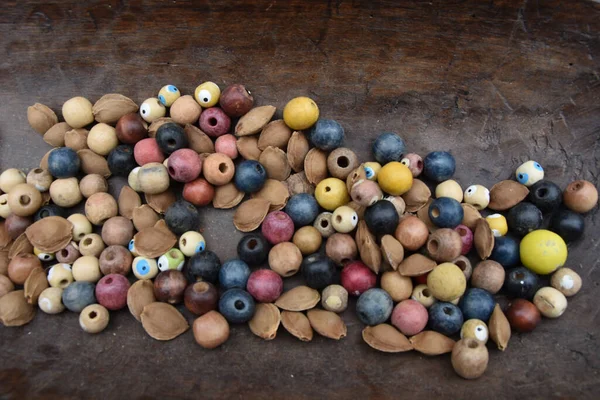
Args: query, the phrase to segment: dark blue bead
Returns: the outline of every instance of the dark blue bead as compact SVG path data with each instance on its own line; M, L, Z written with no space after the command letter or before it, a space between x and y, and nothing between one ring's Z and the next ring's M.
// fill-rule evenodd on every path
M405 143L401 137L394 133L388 132L384 132L379 135L373 144L372 149L373 154L377 162L378 162L382 165L392 161L400 161L406 150Z
M453 175L455 171L456 165L454 157L450 153L443 151L435 151L428 154L423 161L424 165L423 174L429 179L435 182L441 182L450 179Z
M246 291L239 289L228 289L222 296L219 302L219 312L231 323L244 323L248 321L253 317L255 309L255 302L251 295Z
M293 221L296 227L302 227L311 224L316 218L319 212L319 206L314 196L306 193L301 193L295 195L290 198L284 210L290 217Z
M63 208L53 204L49 204L41 207L36 213L34 217L34 223L44 218L52 216L57 216L66 217L66 212Z
M320 149L328 151L342 146L345 138L344 130L340 124L334 120L319 119L309 132L309 139L314 146Z
M77 281L78 282L73 282L63 290L62 297L62 301L67 309L73 312L80 313L86 306L97 303L95 296L95 284L89 282Z
M585 227L584 218L579 214L569 210L561 210L553 216L551 223L551 230L561 236L567 243L577 240L583 235Z
M509 296L519 298L532 299L540 286L538 275L524 267L517 267L507 271L506 274L503 289Z
M505 268L508 268L517 265L520 261L520 253L519 242L513 238L508 236L502 236L500 237L496 237L495 240L493 250L489 258L490 259L499 263Z
M248 264L238 259L232 259L223 264L219 272L219 283L221 288L225 290L232 289L232 288L245 289L248 278L251 272Z
M221 265L219 257L213 252L209 250L207 250L201 253L196 253L191 257L189 259L185 265L183 271L190 282L194 283L200 281L207 281L214 284L218 282Z
M356 309L359 320L366 325L377 325L385 322L390 317L393 307L393 302L389 294L384 290L377 288L373 288L364 292L359 298L356 305Z
M116 176L120 176L127 177L132 170L138 166L136 161L134 157L133 146L129 145L119 145L110 152L107 158L107 163L112 175Z
M466 291L459 303L459 307L461 310L465 320L474 319L478 319L487 323L494 309L496 303L492 295L486 290L478 288L471 288Z
M78 155L73 149L66 147L59 147L50 152L48 159L48 170L53 177L58 178L67 178L76 176L80 168L80 160Z
M454 228L463 222L464 212L459 202L452 198L446 197L440 197L432 202L429 208L428 213L430 219L435 225L441 228Z
M179 149L188 147L189 142L183 128L175 123L170 122L162 125L157 129L156 138L157 143L161 151L167 156Z
M239 190L246 193L252 193L262 189L267 178L267 174L265 169L258 161L250 160L245 160L236 167L234 179L234 183Z
M449 302L437 302L431 306L428 310L429 317L428 321L429 327L433 330L448 336L452 335L460 331L464 320L463 315L459 307Z
M180 235L188 231L197 231L199 224L199 214L197 208L192 204L184 200L179 200L172 204L167 210L164 218L167 225L170 230L177 235Z

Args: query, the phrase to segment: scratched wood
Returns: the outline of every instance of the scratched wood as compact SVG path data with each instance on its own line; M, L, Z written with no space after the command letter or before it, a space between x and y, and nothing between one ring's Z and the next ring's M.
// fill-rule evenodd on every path
M428 2L368 1L108 1L4 0L0 14L0 168L33 168L49 147L27 125L25 107L38 101L60 112L61 103L74 95L84 95L94 101L106 92L119 92L141 102L168 82L189 93L202 81L213 80L223 86L236 82L245 83L260 104L282 106L293 96L309 95L319 103L323 116L338 120L347 131L347 145L357 150L362 160L369 159L368 142L384 129L400 132L413 152L450 149L458 162L457 179L465 186L476 182L488 186L508 177L521 162L531 158L543 164L549 177L563 187L572 179L583 178L598 184L600 165L600 5L593 1L434 1ZM592 398L600 392L600 322L597 299L600 274L598 209L586 217L586 238L571 246L568 265L582 275L585 287L558 321L544 321L532 335L514 335L506 352L491 350L487 375L472 383L455 376L448 356L432 358L411 354L392 355L376 353L362 342L353 302L343 317L348 324L348 337L339 343L320 338L302 344L283 331L274 341L264 342L253 336L247 327L235 327L227 345L209 352L195 345L190 332L169 343L154 342L126 311L112 313L109 329L92 337L79 330L76 314L38 315L32 323L22 328L0 328L0 397L5 398L243 398L467 398ZM236 239L229 213L205 210L202 219L209 245L223 260L234 256Z

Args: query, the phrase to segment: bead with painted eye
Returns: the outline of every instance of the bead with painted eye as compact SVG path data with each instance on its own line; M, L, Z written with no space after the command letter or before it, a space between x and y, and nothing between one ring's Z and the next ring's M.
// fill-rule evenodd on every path
M213 82L207 81L198 86L195 90L194 95L195 100L203 107L206 108L215 106L219 101L220 96L221 92L217 84Z
M184 265L185 259L184 254L178 249L172 248L158 259L158 267L160 271L172 270L176 270L181 271Z
M337 232L343 233L347 233L352 231L356 226L358 222L358 218L357 214L355 210L347 206L339 206L333 213L332 224L334 228Z
M410 153L405 155L400 162L408 167L412 174L415 178L419 176L422 172L424 167L422 157L415 153Z
M140 257L136 257L133 261L132 265L132 269L134 274L138 279L143 280L149 280L154 278L159 272L156 260L151 258Z
M133 256L136 257L139 255L136 250L135 247L135 240L133 239L131 239L127 247L128 247L128 249Z
M488 189L481 185L471 185L465 190L464 195L464 202L472 205L478 210L483 210L488 206L490 199L490 193Z
M377 162L367 162L363 164L363 167L365 171L366 177L368 180L376 182L379 171L380 170L382 166Z
M179 248L184 255L190 257L197 253L203 252L206 248L206 242L203 236L199 232L193 231L188 231L181 235L179 242Z
M518 182L526 186L531 186L544 178L544 171L542 167L538 162L530 160L524 163L516 169L516 178Z
M162 87L159 92L158 97L159 102L166 107L170 107L181 95L181 93L176 86L168 84Z
M489 225L495 237L505 236L508 231L508 226L506 218L500 214L492 214L485 218Z
M43 262L45 262L55 260L55 254L53 253L48 253L41 250L37 248L34 248L34 254Z
M460 333L461 339L468 338L475 339L485 344L487 341L489 336L489 332L486 323L478 319L469 319L463 323Z
M158 98L149 98L144 101L140 107L140 114L146 122L151 123L155 120L159 118L164 117L166 113L166 109L164 105L160 102Z
M64 289L71 284L74 280L72 273L71 266L68 264L56 264L49 269L47 277L48 282L51 287L56 287Z

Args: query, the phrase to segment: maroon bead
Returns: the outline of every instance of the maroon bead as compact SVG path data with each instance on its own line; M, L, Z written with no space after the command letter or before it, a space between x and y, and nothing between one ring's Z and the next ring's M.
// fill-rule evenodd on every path
M197 315L202 315L212 310L216 310L217 309L219 297L218 292L214 285L208 282L199 282L188 285L184 293L184 303L186 308L191 312Z
M211 137L218 137L225 134L229 131L231 124L231 120L229 116L220 108L216 107L212 107L204 110L200 116L199 125L201 130Z
M211 203L214 197L215 191L214 187L203 178L199 178L185 184L183 190L183 198L187 201L197 206L203 206L207 205Z
M457 226L454 230L459 233L462 243L461 255L466 255L472 249L474 236L473 232L466 226L461 224Z
M247 290L258 302L269 303L273 302L279 298L283 290L283 281L280 275L269 269L260 269L251 273L247 282Z
M159 147L155 138L147 138L141 140L135 144L134 151L134 157L137 164L141 166L151 162L155 162L162 163L165 158L162 152Z
M231 117L239 117L247 113L252 109L254 102L253 96L246 89L242 84L233 84L223 90L220 96L219 103L224 112Z
M110 274L103 277L97 284L95 290L95 294L97 302L109 310L118 310L124 308L127 304L127 295L130 284L125 276L117 274Z
M514 299L507 310L506 316L512 328L520 332L530 332L534 330L541 321L541 315L537 307L530 301L523 299Z
M154 292L155 296L158 301L167 302L171 304L177 304L183 302L184 292L187 285L187 281L183 273L177 270L168 270L159 273L156 277L154 283Z
M167 169L170 176L175 180L179 182L189 182L199 177L202 167L200 156L193 149L182 148L174 152L169 156Z
M294 223L289 215L282 211L273 211L266 216L262 224L261 231L265 238L272 244L278 244L278 243L290 241L294 233Z
M134 144L147 137L148 136L147 125L140 115L137 113L131 113L123 116L119 119L116 125L116 134L120 142L127 144Z
M345 266L342 270L341 275L341 284L351 295L358 296L369 289L375 287L377 278L375 274L361 261L353 261Z
M215 144L215 152L224 154L231 158L232 160L238 157L237 140L235 136L231 134L227 134L220 136L216 139Z

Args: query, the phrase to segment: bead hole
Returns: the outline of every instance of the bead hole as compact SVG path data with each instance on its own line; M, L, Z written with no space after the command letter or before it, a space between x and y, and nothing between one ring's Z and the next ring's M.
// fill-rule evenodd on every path
M439 248L439 243L437 239L431 239L427 245L427 250L431 253L437 253L437 252Z
M170 166L169 165L168 170L169 174L173 175L175 172L174 168Z
M438 218L440 215L440 211L438 207L434 207L431 209L431 213L434 218Z
M171 250L173 251L169 252L170 257L175 258L179 257L178 256L178 254L175 250Z
M417 164L418 169L422 169L423 168L423 164L422 160L419 160L418 159Z
M111 252L109 252L106 257L107 260L110 261L114 260L114 254Z
M451 315L453 314L452 309L448 307L444 307L443 310L443 312L447 315Z
M30 204L31 200L31 198L27 195L21 195L19 198L19 203L24 206L26 206Z
M324 219L322 220L321 220L320 224L322 228L327 228L329 225L328 221Z
M40 168L37 168L32 171L36 174L40 174L44 172L44 170Z
M430 292L428 288L424 288L422 292L423 296L428 298L432 296L431 295Z
M112 278L108 278L105 282L107 283L105 284L112 284L113 280Z
M214 118L209 118L208 122L210 126L214 126L213 127L217 125L217 119L213 117Z
M477 341L475 340L468 340L467 345L470 349L474 349L478 347L479 345Z
M50 216L50 214L48 210L43 210L40 212L40 216L43 218L47 218L46 217Z
M547 190L546 188L541 188L537 190L537 196L540 198L542 198L546 196L548 191Z
M209 289L209 287L207 283L205 282L198 282L193 285L193 291L196 293L204 293L208 291Z
M187 242L185 238L184 237L181 241L181 245L184 246L186 246Z
M256 248L258 243L257 243L256 239L251 239L248 243L248 247L251 251L252 250Z
M255 167L256 171L260 173L262 173L263 167L262 169L262 165L258 164L256 164Z
M169 139L168 138L167 143L169 146L174 146L176 143L175 139Z
M456 260L455 263L462 271L465 271L467 267L467 265L465 261L463 260Z
M245 303L243 301L239 300L237 300L236 302L235 300L234 307L238 310L243 310L245 307Z
M63 279L59 282L59 286L64 287L62 288L66 287L67 284L68 286L68 281L67 279Z
M293 270L289 270L284 273L284 276L288 277L296 273L298 271L295 269L291 269Z
M5 205L7 204L7 200L6 198L2 198L0 201L0 205Z
M92 244L92 240L91 238L87 238L83 241L83 245L88 246L90 246Z
M336 218L336 222L341 223L342 221L342 217L339 215L337 215Z
M576 191L581 189L582 188L582 184L580 182L576 182L573 187L573 190Z
M97 317L97 313L94 311L93 311L89 313L89 318L92 319L96 318Z
M228 169L228 167L226 163L220 163L218 168L221 173L225 173Z
M61 249L60 255L63 257L67 257L69 255L69 251L67 249L63 249L62 251Z
M328 186L325 187L325 192L330 192L331 190L332 189Z
M515 275L515 278L518 280L523 280L525 278L525 274L521 272L517 272Z
M337 160L337 165L341 168L347 168L349 165L349 159L345 156L340 156Z
M467 235L467 234L466 230L462 228L458 228L456 231L458 232L461 237L463 237Z

